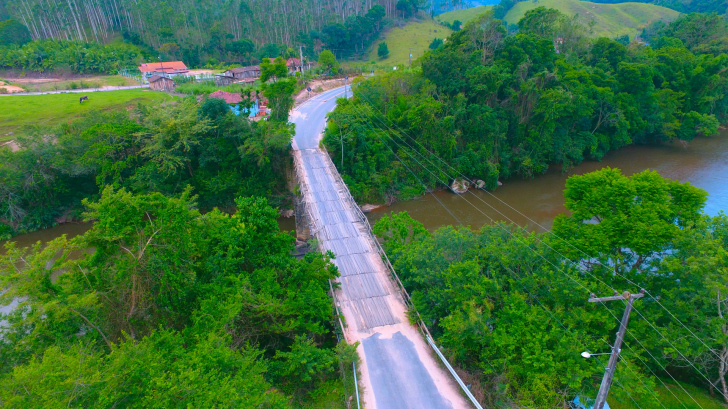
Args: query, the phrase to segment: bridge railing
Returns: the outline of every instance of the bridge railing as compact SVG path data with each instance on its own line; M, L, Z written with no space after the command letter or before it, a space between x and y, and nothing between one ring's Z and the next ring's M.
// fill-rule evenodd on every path
M365 227L369 235L370 240L379 254L384 264L397 284L403 300L409 309L417 313L417 324L424 337L469 399L477 409L482 409L482 407L441 352L434 342L432 336L413 303L410 296L405 288L383 248L377 239L367 218L352 196L348 188L333 162L325 147L321 146L327 165L346 201L354 211L358 219ZM305 172L300 152L293 152L294 160L294 167L299 177L299 190L303 198L302 202L306 210L312 237L316 237L321 228L317 219L313 217L310 206L306 206L306 200L310 193L308 184L300 178ZM336 307L338 307L335 294L333 298Z
M369 222L365 215L353 198L348 188L340 174L337 170L327 150L322 145L321 149L324 153L325 159L328 163L329 169L333 170L334 177L346 200L355 212L358 218L361 222L366 227L371 239L375 246L376 251L380 254L383 262L398 285L401 294L404 301L408 308L416 313L418 326L428 343L433 349L459 385L463 391L477 409L482 409L481 405L475 398L456 372L436 345L431 334L414 305L409 294L402 283L386 253L377 239Z

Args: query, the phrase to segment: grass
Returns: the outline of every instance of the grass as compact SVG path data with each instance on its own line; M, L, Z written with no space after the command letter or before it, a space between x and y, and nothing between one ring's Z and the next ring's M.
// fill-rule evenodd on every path
M556 9L565 14L572 16L577 14L588 21L594 21L593 34L598 37L603 36L613 38L627 34L632 39L639 34L646 25L655 20L671 21L680 16L678 12L667 8L651 4L639 3L602 4L576 0L532 0L517 3L505 16L505 20L510 24L517 24L527 11L541 6Z
M191 82L179 85L175 88L175 92L190 95L198 95L209 94L218 90L234 93L239 93L244 89L251 91L258 89L258 82L251 85L232 84L225 86L217 86L214 81L206 81L202 82Z
M728 407L716 398L710 396L708 392L700 388L687 384L681 382L680 384L688 393L687 395L673 380L661 380L667 385L667 389L658 381L656 381L656 389L658 397L666 409L726 409ZM637 409L632 401L626 402L619 402L608 400L611 409ZM715 396L720 396L717 392Z
M50 126L55 125L75 119L90 111L97 110L104 110L108 111L125 109L136 106L137 103L153 103L173 99L169 94L142 89L132 89L132 90L93 92L83 94L77 93L52 94L48 95L30 95L0 96L0 140L9 138L7 134L11 132L15 133L26 125L31 124ZM85 103L79 103L80 97L86 95L89 99Z
M464 24L473 19L479 15L491 9L494 6L488 5L484 6L480 6L466 9L456 10L444 13L436 16L435 19L440 22L446 22L451 25L455 20L459 20Z
M412 48L411 52L413 61L423 55L429 48L430 43L436 38L446 39L453 31L431 20L410 23L401 28L393 28L385 34L384 38L374 42L369 53L369 60L374 61L379 65L385 65L390 67L402 64L407 66L408 62L409 48ZM388 44L389 54L388 58L380 59L377 55L377 48L380 41L384 41Z
M103 76L87 77L69 80L59 80L50 82L38 83L29 83L21 85L29 92L39 92L63 90L81 89L88 88L98 88L106 86L140 85L138 82L123 76L117 75L112 76Z

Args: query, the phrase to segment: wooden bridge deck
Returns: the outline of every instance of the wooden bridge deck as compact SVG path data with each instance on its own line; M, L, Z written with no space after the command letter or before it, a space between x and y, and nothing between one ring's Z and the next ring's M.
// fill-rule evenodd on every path
M308 215L312 235L317 238L322 249L331 251L337 256L333 261L338 268L341 276L339 280L340 286L337 297L342 309L352 311L354 320L355 331L369 331L375 328L400 323L393 309L402 309L404 304L388 276L388 270L382 261L367 221L354 201L327 154L318 149L307 149L294 152L301 190Z

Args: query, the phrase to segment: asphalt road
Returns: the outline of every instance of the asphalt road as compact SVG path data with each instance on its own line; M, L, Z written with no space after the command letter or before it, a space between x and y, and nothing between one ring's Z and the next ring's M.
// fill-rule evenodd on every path
M326 115L334 109L336 105L336 99L344 96L344 87L340 87L323 93L314 97L300 105L291 115L290 121L296 125L296 134L294 138L295 147L301 150L305 149L318 148L319 136L325 127L326 121ZM350 86L346 86L350 97Z
M356 232L341 239L324 235L320 238L322 246L337 253L335 261L341 274L343 303L343 313L348 324L347 332L352 338L347 337L348 342L361 341L359 352L363 359L361 382L364 388L364 399L367 407L379 409L449 409L469 407L461 397L451 378L439 367L421 336L408 322L403 305L393 292L372 293L381 286L364 286L357 292L352 290L349 279L362 280L366 276L376 281L375 275L386 281L389 275L383 264L370 274L368 265L343 262L351 252L361 253L351 248L365 248L368 236L364 237L352 224L351 229L330 229L331 232ZM345 95L342 87L318 95L294 110L289 119L295 126L294 149L299 150L304 165L301 176L316 192L306 198L311 214L327 227L342 227L357 216L344 214L350 212L340 190L330 197L327 192L337 192L335 179L330 169L322 173L320 155L326 155L317 149L320 137L326 125L326 115L335 108L337 99ZM370 308L351 308L355 301L375 299L381 300L378 306L394 316L394 320L368 325L367 318L373 311L374 305ZM338 217L331 217L330 209L340 209ZM349 246L336 246L336 242L346 242ZM378 254L368 251L374 259L379 258Z

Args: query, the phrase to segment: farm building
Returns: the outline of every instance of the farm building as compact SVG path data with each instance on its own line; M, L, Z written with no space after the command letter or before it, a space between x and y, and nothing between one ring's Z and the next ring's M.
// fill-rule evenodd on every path
M149 78L155 75L169 77L177 75L185 75L189 73L189 71L185 64L181 61L173 61L171 62L145 63L140 65L139 69L144 79L148 81Z
M148 81L152 90L161 91L173 91L175 86L174 82L171 78L157 75L154 75L150 77L149 76Z
M254 66L240 67L227 70L224 73L236 79L256 78L260 77L261 71L259 64Z
M222 73L215 76L215 81L217 85L228 85L241 82L248 83L252 83L260 76L261 72L260 66L256 65L254 66L239 67L237 68L229 69Z

